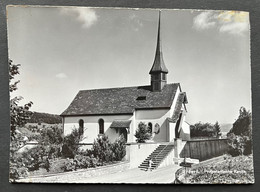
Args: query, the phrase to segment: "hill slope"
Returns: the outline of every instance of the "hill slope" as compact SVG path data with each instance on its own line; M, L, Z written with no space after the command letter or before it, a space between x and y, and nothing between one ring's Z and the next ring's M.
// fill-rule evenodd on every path
M62 118L58 115L45 113L33 112L33 114L28 122L29 123L41 123L54 124L58 124L62 123Z

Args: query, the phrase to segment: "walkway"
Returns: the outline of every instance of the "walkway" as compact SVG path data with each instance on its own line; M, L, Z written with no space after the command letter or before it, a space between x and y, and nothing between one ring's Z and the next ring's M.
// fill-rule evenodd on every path
M39 177L19 180L18 182L22 182L45 183L172 183L175 179L175 173L180 167L176 165L172 165L170 166L164 167L151 171L143 171L137 168L115 173L103 175L87 178L80 178L72 176L71 172L67 174L71 175L69 176L65 174L59 176Z

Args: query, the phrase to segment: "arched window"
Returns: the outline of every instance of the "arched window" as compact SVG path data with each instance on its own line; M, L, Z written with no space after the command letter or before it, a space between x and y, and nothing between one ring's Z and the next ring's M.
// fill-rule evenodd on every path
M84 122L81 118L79 121L79 137L81 137L83 135L84 131Z
M152 133L152 123L150 121L148 124L148 132L151 133Z
M99 122L99 134L104 134L104 120L103 119L99 119L98 124Z

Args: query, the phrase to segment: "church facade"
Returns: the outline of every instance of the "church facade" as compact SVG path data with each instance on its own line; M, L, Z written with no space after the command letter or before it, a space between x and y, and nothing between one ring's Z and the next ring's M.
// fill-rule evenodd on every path
M187 110L186 106L188 102L187 97L185 92L183 92L179 83L167 83L167 78L168 70L164 62L162 52L160 28L160 16L159 18L157 44L154 62L149 72L151 80L150 85L139 86L135 87L129 87L102 89L86 90L79 91L75 98L65 111L61 114L63 121L63 128L65 136L71 133L73 129L78 129L81 136L81 144L86 146L86 148L90 148L97 137L101 137L106 134L111 142L115 141L120 135L124 136L128 144L136 144L135 132L141 122L147 125L152 136L148 143L172 142L176 138L180 138L183 140L190 140L190 130L189 125L185 120Z

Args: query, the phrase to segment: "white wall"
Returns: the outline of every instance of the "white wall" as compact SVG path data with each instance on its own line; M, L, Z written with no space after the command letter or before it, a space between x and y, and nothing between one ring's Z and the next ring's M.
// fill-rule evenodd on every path
M130 168L135 168L139 166L160 144L158 143L150 143L148 144L145 143L141 144L132 144L127 146L127 150L129 154L126 155L129 155L128 158L130 161Z
M171 118L174 112L178 96L180 92L180 88L178 86L172 105L170 109L166 109L146 110L137 110L135 113L135 120L136 118L135 125L135 129L137 129L140 122L147 124L151 122L153 126L153 130L156 123L160 124L160 133L156 134L153 134L153 136L152 141L157 142L168 142L173 140L175 136L175 132L174 127L175 129L175 123L170 125L167 119L167 118Z
M175 129L176 123L174 123L170 122L169 125L169 139L167 140L172 141L175 137Z
M153 131L154 129L155 125L157 122L160 126L160 131L158 134L154 134L154 136L152 140L158 142L162 142L167 141L168 125L167 116L168 118L170 114L169 110L165 109L161 109L159 110L137 110L135 114L135 128L137 129L140 122L147 124L150 122L151 122L153 126Z
M184 141L190 140L190 125L186 122L184 121L182 125L182 128L180 134L180 138L182 138L182 140L186 140Z
M93 143L94 139L98 138L99 130L99 126L98 121L101 117L104 121L104 132L109 138L112 143L119 135L114 128L110 128L111 123L115 120L132 120L132 116L130 115L110 115L108 116L81 116L65 117L64 120L64 136L65 136L71 133L74 128L78 129L79 127L79 121L81 118L84 122L84 131L83 138L81 142L82 143ZM132 127L132 122L131 125Z

